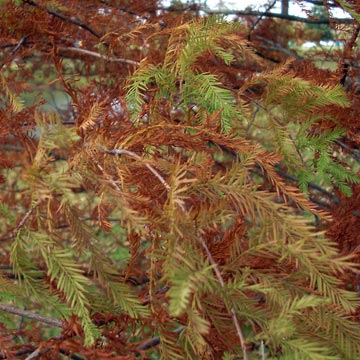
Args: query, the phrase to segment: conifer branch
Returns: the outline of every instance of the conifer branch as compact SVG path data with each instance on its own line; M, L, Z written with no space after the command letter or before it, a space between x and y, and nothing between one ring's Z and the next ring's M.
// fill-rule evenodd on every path
M11 306L0 304L0 310L16 315L34 320L40 322L53 326L62 328L63 324L63 322L59 320L46 317L31 312L26 310L22 310L18 308Z
M231 315L238 335L243 352L244 360L248 360L247 350L246 345L245 338L243 334L234 308L231 308ZM208 248L204 239L200 236L201 243L205 251L210 262L214 267L215 273L220 283L221 287L225 287L225 283L223 279L220 271L211 253ZM142 158L134 152L122 149L113 149L106 152L110 154L120 155L124 154L134 158L138 160L142 160ZM149 164L145 164L152 173L159 179L168 192L171 189L169 185L161 175ZM181 205L181 210L186 214L185 208Z

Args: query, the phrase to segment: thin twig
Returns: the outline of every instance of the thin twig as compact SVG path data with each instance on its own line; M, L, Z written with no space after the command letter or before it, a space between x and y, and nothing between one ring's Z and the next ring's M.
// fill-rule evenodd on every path
M261 358L262 360L266 360L265 347L264 340L261 340L260 344Z
M107 153L114 155L127 155L134 158L138 160L143 160L143 158L135 153L131 151L123 149L111 149L113 150L108 150ZM147 163L143 164L157 177L166 189L168 191L170 191L171 187L154 167Z
M21 332L21 328L23 324L24 317L22 316L21 316L18 323L17 327L17 331L16 331L18 335L17 336L17 337L20 341L23 345L25 342L23 338L20 334ZM24 309L25 311L25 308Z
M58 51L62 53L67 52L71 52L94 57L99 58L106 61L122 63L130 65L139 66L140 64L139 62L127 59L111 57L88 50L80 48L72 47L58 47Z
M271 4L269 4L267 8L265 10L254 23L251 27L249 31L248 38L249 42L251 39L251 34L252 32L258 24L263 18L266 14L267 13L274 7L277 1L278 0L274 0Z
M49 14L71 23L80 27L88 31L97 38L100 39L102 36L94 30L89 26L80 20L72 16L73 17L68 17L55 11L45 8L44 10ZM40 6L38 3L32 0L23 0L24 3L27 3L32 6Z
M18 351L14 354L13 354L17 360L18 359L22 358L22 356L26 355L34 351L34 347L35 349L36 347L29 345L32 348L28 348L22 349ZM0 353L0 360L6 360L8 359L5 355Z
M360 156L358 152L354 149L351 148L346 144L339 140L334 140L335 143L350 153L354 158L357 162L360 162Z
M13 54L22 46L29 35L24 35L18 43L11 52Z
M26 222L29 218L36 207L38 206L39 202L38 200L27 212L20 222L14 230L13 232L15 236L19 230L24 226Z
M46 347L41 349L43 350L40 350L40 346L39 346L24 360L32 360L36 359L45 354L51 350L51 347ZM84 360L83 358L75 354L71 354L71 352L67 350L59 348L61 349L57 350L62 354L66 356L68 358L74 360ZM52 339L59 339L62 337L55 337Z
M233 308L232 306L231 311L232 320L234 324L239 338L243 353L243 358L244 360L248 360L248 356L247 351L246 342L236 314L234 307ZM213 265L215 273L221 286L221 287L225 287L225 283L221 274L220 270L207 245L203 237L199 235L201 244L202 245L206 253L211 265Z
M141 351L149 349L158 345L159 345L160 341L160 337L157 336L146 341L142 344L137 347L136 350L137 351ZM175 330L174 331L175 334L179 334L186 328L183 326L181 326Z
M63 324L63 322L59 320L46 317L33 313L29 311L20 309L15 307L2 304L0 304L0 310L16 315L34 320L40 322L53 326L62 328Z
M42 349L41 351L39 347L38 347L30 354L24 359L27 360L32 360L36 359L50 351L50 348L48 347Z
M289 57L293 57L298 61L300 61L304 59L300 56L293 50L288 49L283 47L279 44L274 42L274 41L267 39L261 36L257 35L254 39L258 39L266 43L266 45L259 45L260 47L265 49L268 50L278 51L283 53Z
M11 55L14 55L25 42L27 38L30 35L24 35L16 45L14 43L13 45L14 47L11 52ZM0 64L0 70L5 64L5 63L9 61L10 59L10 58L5 60L1 63Z

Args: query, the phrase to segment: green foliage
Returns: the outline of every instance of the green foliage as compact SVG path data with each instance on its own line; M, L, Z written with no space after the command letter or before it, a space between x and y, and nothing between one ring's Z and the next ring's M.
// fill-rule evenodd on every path
M228 65L234 60L234 55L226 49L226 45L233 41L237 41L234 52L241 48L245 57L250 50L245 50L245 42L235 36L236 25L229 24L214 16L203 20L179 27L170 37L168 47L166 52L163 66L159 67L143 62L135 73L128 85L127 100L128 106L136 118L139 114L144 102L142 94L147 88L151 81L155 81L158 86L156 93L157 97L165 97L169 100L176 98L173 106L187 112L190 105L196 103L202 113L212 113L216 111L222 111L220 123L222 132L229 132L232 124L240 115L236 108L234 94L223 86L213 74L199 73L196 69L196 61L209 52ZM181 82L181 88L176 92L176 82Z
M229 132L235 119L240 117L239 113L236 108L235 101L232 93L228 90L221 87L221 83L218 82L215 75L209 74L197 74L192 77L188 75L185 80L185 83L183 87L183 101L187 104L191 103L191 101L197 104L202 111L212 113L220 111L221 113L221 130L226 133Z

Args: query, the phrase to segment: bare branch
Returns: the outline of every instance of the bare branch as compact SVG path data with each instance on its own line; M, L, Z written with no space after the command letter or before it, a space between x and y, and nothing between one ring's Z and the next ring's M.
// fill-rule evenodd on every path
M260 36L257 36L253 39L258 39L266 43L268 45L260 45L260 47L264 48L267 50L271 50L281 52L290 57L294 57L297 61L301 61L302 59L302 57L298 55L295 51L285 48L271 40Z
M339 5L337 5L333 2L328 2L324 3L324 1L320 0L303 0L303 1L314 5L321 6L337 7Z
M111 62L117 62L131 65L138 66L140 65L140 63L136 61L120 58L115 58L111 57L95 52L80 48L72 47L58 47L58 51L64 56L64 52L69 52L81 54L90 56L102 59L103 60Z
M249 31L248 39L250 42L251 38L251 33L262 19L264 15L270 11L275 5L276 4L276 0L274 0L266 9L262 15L257 19L251 27Z
M25 42L26 40L29 35L24 35L17 44L12 44L14 47L11 52L11 55L14 55L18 50ZM10 60L11 56L10 58L5 60L1 63L0 64L0 69L4 66L6 62ZM1 46L4 47L8 47L6 46ZM5 45L7 45L6 43Z
M0 310L23 317L29 318L33 320L47 324L53 326L62 328L63 324L63 322L59 320L46 317L33 313L29 311L20 309L15 307L0 304Z
M218 10L200 9L208 14L232 15L245 16L257 16L282 19L290 21L300 22L312 24L328 24L333 23L350 24L354 23L354 19L344 18L319 19L315 19L306 17L302 17L290 15L285 15L280 13L266 12L256 11L228 10L222 11Z
M146 341L142 344L137 347L136 350L137 351L141 351L149 349L156 346L160 344L160 337L155 337ZM181 326L175 330L174 333L179 334L186 328L183 326Z
M286 15L279 13L267 12L251 10L238 10L234 9L226 10L212 10L206 7L199 6L197 9L209 15L217 15L215 14L224 15L252 16L268 17L271 18L285 19L284 20L301 22L311 24L327 24L334 23L347 24L351 24L355 21L353 19L343 18L319 19L314 19L306 17L297 16L291 15ZM188 6L181 8L173 8L171 7L162 9L169 12L176 11L183 12L189 10L193 10L192 6ZM319 5L317 1L315 5ZM314 1L310 3L315 3Z
M80 27L86 30L96 37L96 38L100 39L102 36L94 30L89 26L80 20L75 18L76 17L68 17L55 11L45 8L44 10L49 14L71 23ZM32 0L23 0L23 2L28 4L32 6L40 6L39 4Z
M31 215L35 208L38 206L39 202L36 202L27 212L20 222L16 227L14 231L13 232L15 236L19 230L23 227L28 219Z
M38 347L29 355L24 359L27 360L33 360L38 358L43 355L49 351L50 351L50 348L48 347L41 350L40 351L40 347Z

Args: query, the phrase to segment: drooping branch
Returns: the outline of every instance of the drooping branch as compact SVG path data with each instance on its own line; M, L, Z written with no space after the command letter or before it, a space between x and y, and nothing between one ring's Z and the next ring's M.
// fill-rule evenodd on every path
M248 360L248 356L247 351L246 342L238 319L234 308L232 306L231 310L231 314L232 320L235 326L237 334L239 338L243 353L244 360ZM220 270L209 249L204 239L199 234L201 244L205 251L207 257L210 263L214 268L215 273L221 287L225 287L225 283L221 274ZM121 149L114 149L106 152L113 155L120 155L124 154L139 160L143 159L140 156L133 152L127 150ZM152 173L158 178L168 192L171 189L169 184L165 180L151 165L145 164ZM157 345L161 339L154 338L150 340L149 345L145 345L145 349L149 347ZM181 205L180 208L186 216L186 209ZM181 328L180 332L183 330ZM141 350L140 348L137 350Z

